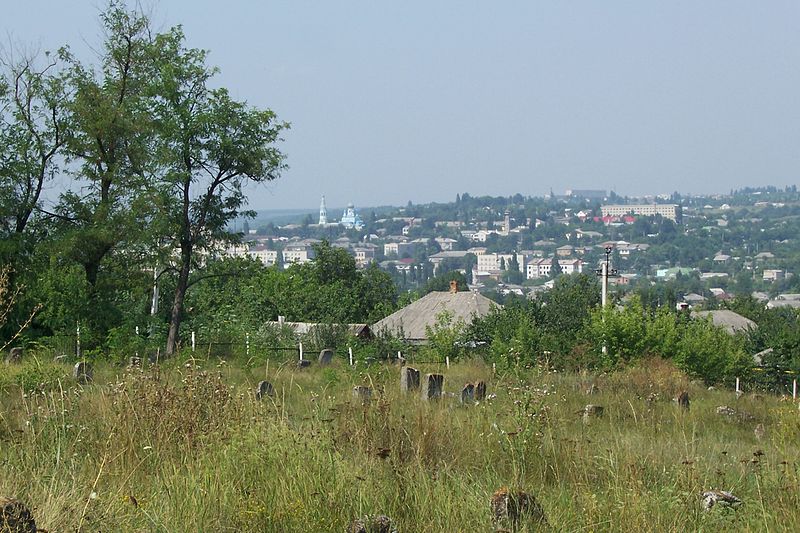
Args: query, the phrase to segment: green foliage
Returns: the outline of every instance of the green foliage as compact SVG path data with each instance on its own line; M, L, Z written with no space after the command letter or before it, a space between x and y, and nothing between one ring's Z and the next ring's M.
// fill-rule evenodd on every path
M453 312L443 311L437 315L435 324L432 326L426 326L426 337L428 342L423 349L423 356L425 360L444 362L448 357L451 361L455 361L465 353L462 342L466 326L463 320L454 320Z

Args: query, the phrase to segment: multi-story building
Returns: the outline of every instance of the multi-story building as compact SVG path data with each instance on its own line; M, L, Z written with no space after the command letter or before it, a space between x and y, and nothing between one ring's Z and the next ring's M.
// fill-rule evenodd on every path
M284 264L301 263L306 263L311 261L314 259L315 255L313 248L307 244L293 244L285 247L282 256Z
M676 204L633 204L629 205L606 205L601 207L602 217L621 217L625 215L654 216L658 215L676 222L680 222L681 218L681 206Z
M389 256L393 254L398 257L402 257L405 255L413 255L416 248L416 244L411 242L392 242L384 244L384 255Z

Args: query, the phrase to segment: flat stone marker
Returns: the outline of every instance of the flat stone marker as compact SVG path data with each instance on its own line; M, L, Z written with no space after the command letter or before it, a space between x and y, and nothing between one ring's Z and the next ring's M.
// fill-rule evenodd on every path
M22 358L23 352L23 347L14 347L10 349L8 354L5 359L5 364L15 364L20 362Z
M363 402L367 402L371 400L372 396L372 390L370 387L362 386L354 386L353 389L353 398L359 400Z
M304 360L299 360L297 364L297 368L302 369L302 368L306 368L311 366L311 362L310 360L302 359Z
M401 378L400 382L401 392L409 392L417 390L420 385L420 371L414 368L406 366L400 368Z
M319 353L318 363L322 366L328 365L332 362L334 355L334 351L331 349L324 349Z
M444 375L440 374L426 374L424 379L422 380L421 389L421 397L426 400L437 399L442 396L443 389Z
M474 396L476 401L484 401L486 398L486 391L487 389L485 381L479 381L475 383L475 389Z
M270 397L274 395L274 387L269 381L261 380L258 385L255 392L255 396L257 400L262 400L266 396Z
M75 364L73 371L73 376L79 384L87 384L91 382L93 377L93 370L91 366L88 362L79 362Z
M678 405L683 409L689 410L690 406L690 403L688 391L683 391L678 395L677 400Z
M460 400L462 404L469 404L474 403L475 399L475 392L476 388L473 383L467 383L463 388L460 396Z

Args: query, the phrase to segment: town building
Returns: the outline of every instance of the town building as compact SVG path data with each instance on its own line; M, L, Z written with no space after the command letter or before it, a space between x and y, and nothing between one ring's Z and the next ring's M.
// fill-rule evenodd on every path
M681 219L681 206L676 204L633 204L629 205L605 205L601 207L602 217L622 217L626 215L653 216L659 215L664 218L672 220L679 223Z

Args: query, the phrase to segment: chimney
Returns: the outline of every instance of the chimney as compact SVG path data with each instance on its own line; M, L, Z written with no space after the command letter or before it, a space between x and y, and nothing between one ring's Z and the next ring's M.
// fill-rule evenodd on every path
M458 292L458 282L455 280L451 280L450 283L450 293L453 294Z

